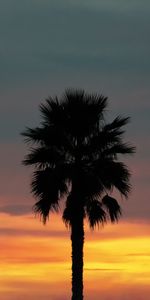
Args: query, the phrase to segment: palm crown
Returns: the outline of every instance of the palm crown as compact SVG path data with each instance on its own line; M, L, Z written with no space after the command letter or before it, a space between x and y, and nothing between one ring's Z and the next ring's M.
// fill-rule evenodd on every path
M31 186L32 192L37 199L34 209L35 213L40 214L44 223L48 219L50 211L58 210L59 206L59 202L65 195L66 199L66 205L63 214L63 218L66 224L71 224L73 215L77 206L80 205L83 207L83 217L87 217L91 227L106 222L108 218L113 222L117 221L121 213L120 206L116 199L108 195L115 187L123 196L127 197L130 190L129 178L130 174L127 167L117 159L119 154L130 154L134 152L134 148L122 141L123 133L122 127L128 122L129 118L116 117L111 123L105 123L105 109L107 106L107 98L101 95L91 95L87 94L83 91L74 91L68 90L59 101L58 98L49 98L40 107L42 118L41 126L34 129L27 128L23 135L28 143L32 144L30 152L26 157L24 161L24 165L31 165L35 166ZM76 201L72 194L73 190L77 190L80 197Z

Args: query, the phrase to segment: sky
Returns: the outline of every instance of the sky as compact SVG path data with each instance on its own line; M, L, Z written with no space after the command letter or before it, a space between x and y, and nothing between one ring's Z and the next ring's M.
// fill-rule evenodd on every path
M86 238L84 259L85 263L85 300L98 299L111 300L113 295L116 300L127 300L133 298L137 300L149 300L150 290L150 195L149 184L150 180L149 165L150 141L149 137L150 125L149 121L150 109L150 89L149 85L150 75L150 39L149 35L150 27L150 2L146 0L107 0L103 1L95 0L54 0L0 0L0 121L1 125L0 136L0 180L1 184L0 193L0 277L1 281L0 292L2 300L29 300L40 299L63 300L70 299L71 257L71 250L69 233L62 222L61 215L52 215L48 224L44 227L32 213L32 208L34 201L29 188L32 169L23 167L21 162L28 151L20 134L26 126L34 127L39 125L40 117L38 106L48 96L60 95L68 88L81 88L88 92L102 93L109 98L109 104L106 118L111 121L116 115L131 116L131 122L126 128L125 140L136 146L136 154L124 160L130 168L132 175L132 191L128 200L122 200L123 216L119 223L115 225L108 225L93 232L86 227Z

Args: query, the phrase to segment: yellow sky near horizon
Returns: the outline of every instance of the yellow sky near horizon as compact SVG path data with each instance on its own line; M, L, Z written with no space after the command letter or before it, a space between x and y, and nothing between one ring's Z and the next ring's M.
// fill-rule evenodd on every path
M53 215L48 224L44 226L36 219L32 215L20 216L11 216L7 214L0 214L1 253L0 258L0 289L1 299L10 300L14 299L23 300L28 296L28 300L39 299L69 299L71 292L71 247L69 233L65 227L59 215ZM150 292L150 224L146 223L133 223L121 222L115 225L108 224L103 228L94 232L86 227L86 232L84 252L84 271L85 293L85 299L90 300L90 295L95 293L95 299L99 299L98 295L102 293L104 299L108 299L112 292L116 295L117 300L128 299L137 292L137 300L148 300L147 296ZM127 289L130 295L124 298L123 291L127 293Z

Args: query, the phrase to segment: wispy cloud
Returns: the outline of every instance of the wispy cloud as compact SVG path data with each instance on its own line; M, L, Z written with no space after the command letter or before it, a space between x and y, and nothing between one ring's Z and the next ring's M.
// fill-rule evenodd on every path
M125 256L129 256L133 257L131 256L136 257L141 257L139 256L144 257L150 257L150 253L129 253Z
M91 272L95 271L99 271L102 272L100 271L105 272L110 272L123 271L123 269L113 268L85 268L85 271L93 271Z
M14 204L10 205L0 206L0 212L5 213L16 216L18 215L19 216L25 215L30 213L31 212L31 208L28 204L28 206L26 205L22 205L18 204L18 205L15 204L13 205Z

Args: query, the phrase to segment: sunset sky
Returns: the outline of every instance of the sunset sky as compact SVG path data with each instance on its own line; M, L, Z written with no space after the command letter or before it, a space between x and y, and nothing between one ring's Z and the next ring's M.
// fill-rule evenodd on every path
M84 276L85 300L131 300L150 300L150 176L149 165L150 141L149 137L150 127L150 0L21 0L0 0L0 110L1 114L0 147L0 254L0 300L69 300L71 295L71 249L69 233L61 219L61 213L52 215L48 224L44 226L32 213L32 208L34 201L29 188L32 169L23 167L21 162L27 152L27 148L20 134L26 126L33 127L39 125L40 117L38 106L49 95L53 96L62 94L66 88L81 88L89 92L97 92L109 97L109 105L106 117L110 121L118 114L131 117L131 122L126 128L125 140L130 142L137 147L135 155L124 160L131 170L132 176L131 182L133 187L128 201L122 199L123 215L119 223L115 225L107 224L104 228L100 228L93 232L86 225L86 238L84 255L85 269Z

